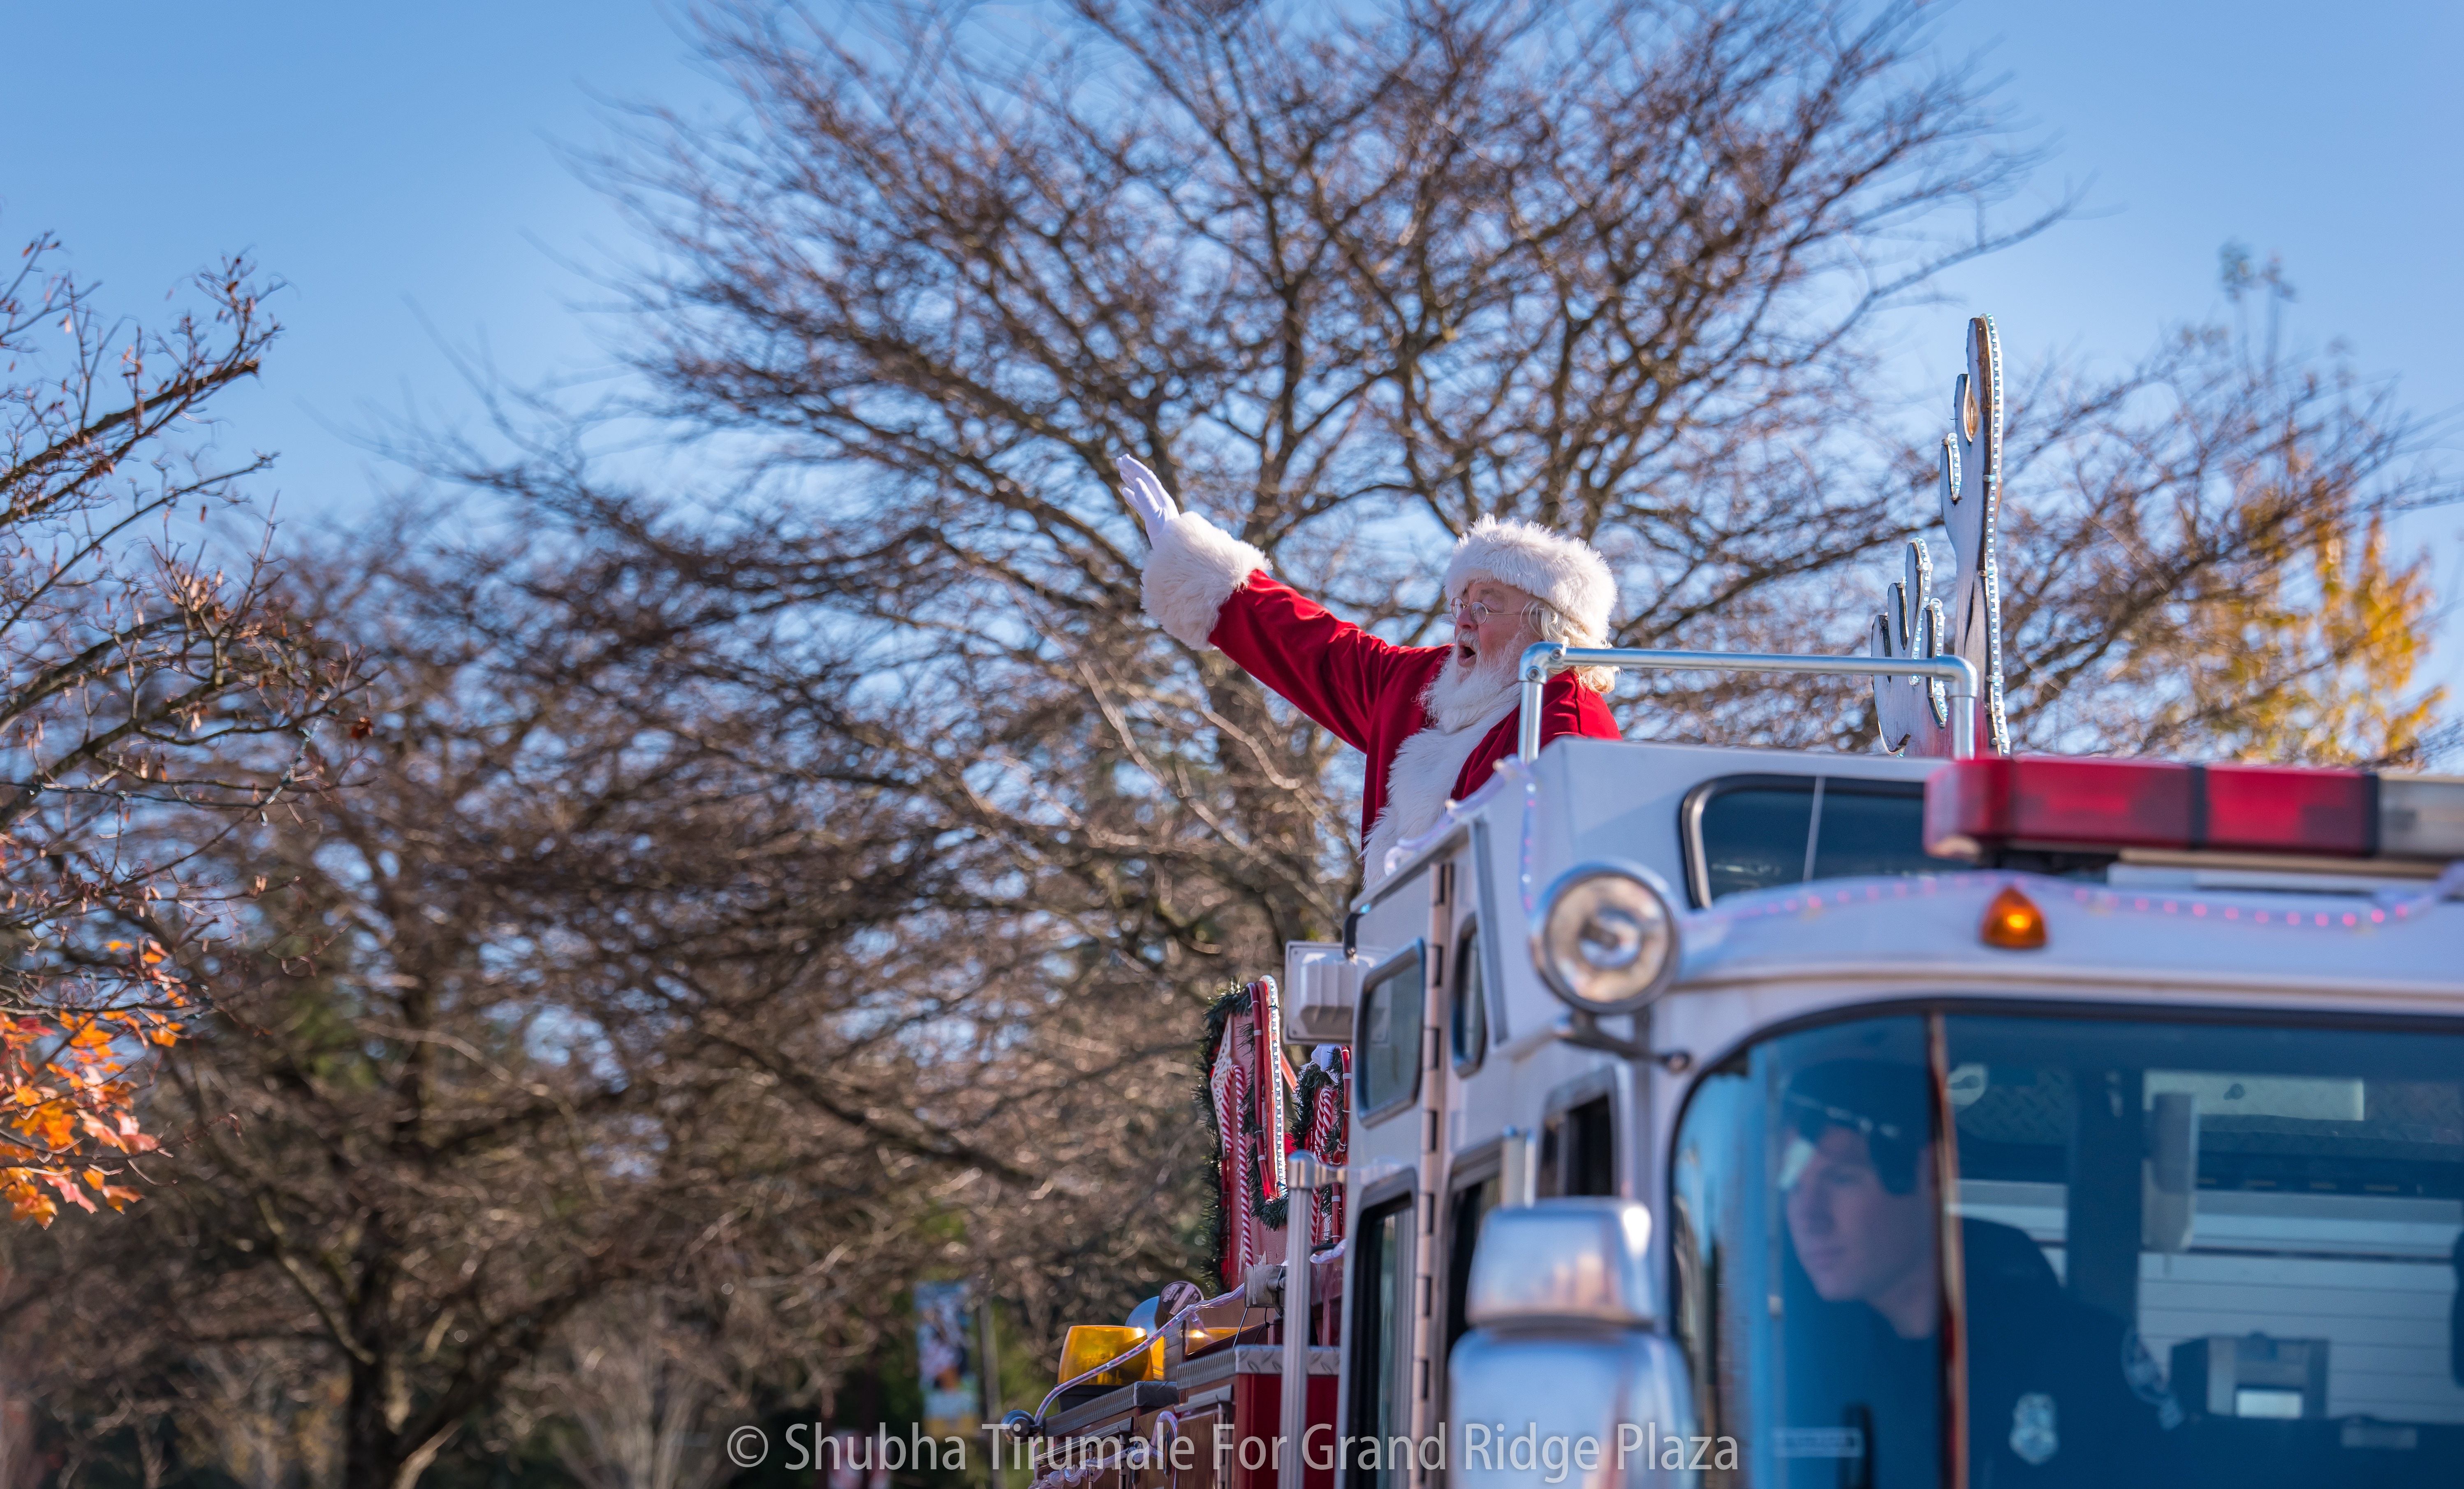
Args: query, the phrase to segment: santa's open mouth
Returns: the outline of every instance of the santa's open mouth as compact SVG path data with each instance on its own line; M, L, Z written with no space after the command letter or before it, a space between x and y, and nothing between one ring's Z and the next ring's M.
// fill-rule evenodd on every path
M1477 646L1463 643L1457 643L1458 659L1466 667L1477 663Z

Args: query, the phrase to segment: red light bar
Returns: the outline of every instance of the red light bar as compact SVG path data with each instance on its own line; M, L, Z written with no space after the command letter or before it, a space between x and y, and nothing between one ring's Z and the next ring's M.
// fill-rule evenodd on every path
M2189 847L2254 853L2290 853L2343 857L2372 857L2378 850L2379 797L2377 777L2365 772L2222 764L2202 768L2207 808L2204 840L2191 842Z
M1978 757L1955 761L1929 777L1926 788L1925 837L1928 852L1943 856L1973 857L2013 847L2113 851L2124 847L2180 847L2189 843L2194 824L2193 777L2189 766L2046 757Z
M2233 764L2201 765L2029 756L1954 760L1928 779L1925 835L1929 853L1992 861L2013 850L2110 857L2133 848L2349 859L2382 857L2439 860L2464 858L2464 780L2376 776L2368 772Z

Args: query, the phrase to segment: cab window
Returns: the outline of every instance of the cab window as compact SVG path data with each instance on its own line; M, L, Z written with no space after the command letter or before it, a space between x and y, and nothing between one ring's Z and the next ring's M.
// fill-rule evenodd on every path
M1535 1187L1538 1196L1610 1196L1617 1193L1614 1106L1611 1096L1605 1092L1548 1117L1542 1126Z
M1356 1235L1349 1291L1353 1317L1346 1323L1352 1354L1348 1364L1349 1421L1345 1434L1357 1440L1383 1443L1411 1433L1410 1383L1413 1206L1410 1194L1375 1205L1363 1213ZM1361 1454L1347 1463L1350 1489L1399 1489L1411 1480L1408 1469L1386 1465L1384 1454Z
M1694 788L1681 810L1681 833L1685 848L1689 896L1698 909L1736 893L1839 877L1919 874L1965 869L1968 865L1928 855L1923 849L1923 783L1830 777L1754 775L1721 777Z
M2256 1483L2454 1484L2464 1478L2464 1039L2448 1034L1938 1015L1860 1020L1773 1038L1704 1078L1688 1101L1672 1159L1673 1317L1709 1431L1736 1437L1754 1484L1898 1486L1945 1482L1943 1415L1962 1402L1970 1482L2234 1488ZM1952 1340L1965 1340L1954 1391Z
M1359 998L1354 1045L1354 1076L1358 1109L1365 1119L1376 1119L1408 1104L1418 1095L1426 987L1421 952L1416 947L1382 963L1366 981Z
M1446 1309L1442 1358L1450 1357L1453 1347L1469 1328L1466 1313L1469 1277L1483 1220L1498 1205L1502 1193L1502 1180L1494 1171L1475 1180L1458 1185L1451 1195L1447 1216Z
M1454 956L1452 985L1449 996L1449 1042L1453 1070L1460 1075L1469 1074L1479 1067L1486 1051L1485 999L1478 925L1474 924L1457 938Z

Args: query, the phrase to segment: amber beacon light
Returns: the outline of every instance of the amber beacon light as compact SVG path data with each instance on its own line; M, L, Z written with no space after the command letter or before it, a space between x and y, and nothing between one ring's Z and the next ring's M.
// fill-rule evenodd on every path
M2047 943L2047 929L2043 913L2037 905L2014 885L2002 889L1990 904L1984 919L1981 935L1986 945L2008 950L2042 949Z
M1114 1325L1072 1325L1066 1335L1059 1378L1067 1385L1109 1364L1112 1366L1088 1383L1100 1386L1120 1386L1161 1377L1163 1339L1141 1327ZM1135 1358L1122 1358L1152 1336L1153 1345Z

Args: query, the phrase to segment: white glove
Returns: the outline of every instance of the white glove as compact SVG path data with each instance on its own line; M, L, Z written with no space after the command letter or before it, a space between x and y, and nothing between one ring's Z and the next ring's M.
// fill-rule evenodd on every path
M1117 458L1116 467L1121 477L1123 497L1144 525L1152 544L1160 546L1166 526L1178 515L1178 509L1173 497L1155 474L1136 459L1125 455Z

